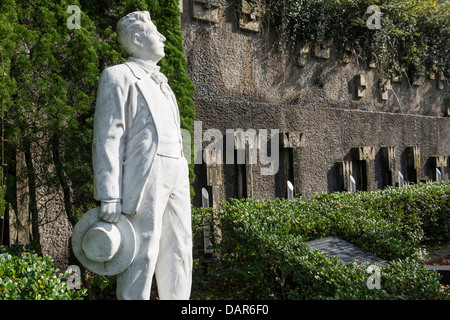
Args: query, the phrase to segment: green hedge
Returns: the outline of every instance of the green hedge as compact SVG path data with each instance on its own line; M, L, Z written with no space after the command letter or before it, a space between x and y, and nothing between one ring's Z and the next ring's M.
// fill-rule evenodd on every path
M47 256L38 256L36 253L24 250L23 246L15 246L11 247L3 247L0 251L0 300L79 300L86 296L86 289L70 289L67 285L68 273L62 273L57 269L53 267L53 261L51 257Z
M221 254L221 259L216 259L209 269L210 275L223 290L220 297L244 299L443 299L447 296L442 292L438 273L423 268L423 262L417 257L421 246L441 244L450 241L450 181L427 184L421 184L404 188L389 188L375 192L339 193L327 193L308 199L262 201L249 199L223 202L220 210L194 209L194 230L199 255L201 251L201 216L214 214L214 218L221 231L221 241L214 241L213 249ZM368 289L367 282L369 276L364 265L344 265L335 258L330 259L320 252L311 252L304 242L333 235L342 238L388 261L387 265L381 267L381 289Z

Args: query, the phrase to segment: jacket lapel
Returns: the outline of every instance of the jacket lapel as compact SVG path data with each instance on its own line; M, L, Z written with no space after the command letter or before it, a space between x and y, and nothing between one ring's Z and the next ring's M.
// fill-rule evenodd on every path
M146 102L154 121L158 133L158 125L160 124L159 117L159 113L154 102L155 98L151 94L150 85L147 81L152 81L149 74L148 74L140 67L136 64L130 61L126 61L125 63L130 69L134 75L137 79L136 84L143 96ZM172 102L175 109L175 116L177 127L180 128L180 114L176 98L170 86L168 86Z
M152 116L156 127L156 131L159 132L158 128L160 123L159 118L159 114L157 111L154 96L152 100L152 98L150 81L152 81L149 74L148 74L137 65L134 63L126 60L125 64L127 65L138 80L136 81L136 85L144 98L149 109L150 113Z

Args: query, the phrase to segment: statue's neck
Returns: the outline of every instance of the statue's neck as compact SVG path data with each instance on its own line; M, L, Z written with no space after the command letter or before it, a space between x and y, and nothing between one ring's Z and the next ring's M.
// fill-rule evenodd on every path
M154 61L150 60L146 60L136 57L130 57L129 60L134 62L137 64L142 68L148 73L152 74L153 72L161 70L160 69L160 67Z

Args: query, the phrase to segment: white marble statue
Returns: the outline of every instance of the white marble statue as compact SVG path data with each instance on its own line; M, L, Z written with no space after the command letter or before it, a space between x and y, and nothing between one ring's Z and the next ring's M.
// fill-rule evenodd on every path
M117 299L145 300L150 298L152 278L155 273L159 299L188 299L190 295L192 272L192 245L190 191L188 175L188 164L183 154L179 111L175 97L157 63L164 55L164 38L152 22L148 11L131 13L120 19L117 26L118 40L130 57L125 63L107 68L102 72L99 83L94 121L93 156L94 180L94 197L101 202L96 225L106 222L116 224L124 219L129 220L135 232L135 255L125 270L117 275ZM98 244L95 250L87 250L91 256L105 247L110 251L118 251L121 247L105 241L106 245ZM106 230L104 225L89 233L101 239L117 234ZM120 240L129 239L130 232ZM85 243L95 243L94 239Z

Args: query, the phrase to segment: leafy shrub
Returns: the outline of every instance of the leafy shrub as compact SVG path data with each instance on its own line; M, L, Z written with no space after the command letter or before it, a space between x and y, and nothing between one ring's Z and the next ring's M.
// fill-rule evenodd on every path
M427 184L421 184L405 188L390 188L374 192L337 193L317 195L310 199L296 199L292 201L281 199L263 201L250 199L223 202L220 210L194 209L194 235L200 253L202 247L199 243L202 238L199 227L202 216L213 215L221 236L213 241L213 249L221 253L221 259L213 261L210 274L219 283L219 287L226 288L223 296L241 299L446 299L446 294L442 292L438 273L426 270L417 256L419 246L428 243L434 244L449 240L448 230L450 222L448 218L450 203L450 181ZM311 252L304 242L328 236L338 236L388 261L387 265L379 266L381 271L381 289L368 289L367 282L369 275L366 271L367 267L356 263L345 265L335 258L330 258L319 252Z
M14 246L9 248L3 247L0 252L0 299L7 300L74 300L83 299L87 289L74 290L67 286L68 273L60 273L59 270L53 267L53 259L48 256L39 256L33 252L23 250L23 246Z
M443 181L430 184L423 184L415 185L405 188L389 188L381 192L375 193L375 197L372 202L382 213L385 219L396 222L401 223L405 234L410 236L415 245L423 244L436 245L450 241L450 181Z

